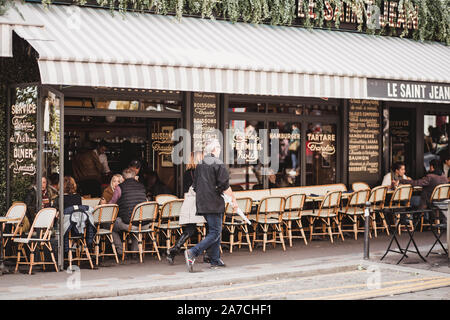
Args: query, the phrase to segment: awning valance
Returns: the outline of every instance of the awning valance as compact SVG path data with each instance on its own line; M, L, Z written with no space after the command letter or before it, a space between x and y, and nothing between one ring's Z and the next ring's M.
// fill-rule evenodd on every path
M367 78L440 83L450 84L450 48L438 43L423 43L407 39L322 30L309 30L302 28L235 23L183 17L179 22L174 17L139 13L113 14L107 9L82 8L75 6L52 5L46 8L39 4L16 2L24 20L12 9L6 16L0 17L1 45L1 54L7 56L11 54L11 35L4 37L14 31L33 46L40 56L38 61L43 84L210 92L244 94L340 98L367 98Z

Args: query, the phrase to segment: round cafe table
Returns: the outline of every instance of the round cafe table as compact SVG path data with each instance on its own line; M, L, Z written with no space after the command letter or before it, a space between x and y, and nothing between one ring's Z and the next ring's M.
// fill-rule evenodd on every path
M3 249L3 225L7 222L19 221L20 220L19 218L1 217L0 218L0 246L1 244L0 253L0 275L2 275L5 273L9 273L9 271L4 264Z

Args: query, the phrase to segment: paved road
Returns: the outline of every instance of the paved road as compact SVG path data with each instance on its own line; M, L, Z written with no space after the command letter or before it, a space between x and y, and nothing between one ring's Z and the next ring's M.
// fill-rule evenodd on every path
M116 297L107 299L148 300L301 300L305 299L322 300L390 299L397 296L401 299L450 299L450 275L445 273L424 273L402 268L374 264L363 266L358 266L351 271L310 276L289 276L285 278L268 279L235 284L231 283L215 286L209 286L171 291ZM436 289L430 293L429 289Z

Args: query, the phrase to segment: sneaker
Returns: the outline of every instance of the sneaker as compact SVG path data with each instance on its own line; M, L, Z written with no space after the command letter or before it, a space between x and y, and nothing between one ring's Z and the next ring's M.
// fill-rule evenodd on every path
M226 267L226 264L222 261L224 260L219 259L219 262L216 264L211 264L211 268L215 269L218 268Z
M195 260L195 258L191 255L189 250L185 250L184 252L186 263L186 267L187 265L188 272L193 272L193 267Z
M211 263L211 260L209 256L205 254L203 258L203 263Z
M173 265L174 263L174 261L175 255L172 255L170 251L171 250L167 250L166 258L169 264Z

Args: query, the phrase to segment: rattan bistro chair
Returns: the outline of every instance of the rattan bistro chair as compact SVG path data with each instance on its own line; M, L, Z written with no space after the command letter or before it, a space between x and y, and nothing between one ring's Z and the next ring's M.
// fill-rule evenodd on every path
M173 200L177 200L179 199L177 196L169 194L160 194L155 197L155 201L157 202L161 209L166 202Z
M222 240L222 244L228 244L230 249L231 254L233 250L233 246L238 245L240 249L242 245L248 245L249 251L252 252L252 243L250 240L248 226L244 220L236 213L233 213L233 209L231 204L227 203L226 205L225 212L223 218L223 226L224 230L228 231L229 235L229 241ZM252 208L252 199L248 197L244 198L240 198L236 199L239 207L247 218ZM243 242L242 239L243 233L245 236L247 242ZM238 238L235 242L235 235L237 232Z
M410 202L413 190L413 187L410 185L400 185L395 189L389 202L389 206L385 208L384 212L391 212L393 219L393 226L396 227L397 223L400 218L400 215L395 213L397 211L406 211L411 209ZM401 235L401 226L399 225L397 232ZM410 220L409 227L412 228L413 226L412 220Z
M179 199L175 200L170 200L164 203L161 209L161 212L159 216L157 228L158 232L158 240L161 235L165 237L166 242L165 246L159 243L159 248L164 248L168 250L175 244L175 237L182 235L182 227L179 223L179 218L182 205L184 201L183 199Z
M388 186L379 186L372 189L369 199L371 212L370 212L372 223L372 228L374 232L375 237L377 237L377 229L384 229L389 236L389 227L386 221L383 210L385 206L386 196L388 190ZM380 221L381 225L378 224L378 221Z
M9 221L4 223L3 228L3 255L4 259L17 258L17 255L8 256L4 253L6 253L6 249L8 244L12 243L13 239L22 235L22 226L24 218L26 213L27 207L25 203L21 202L14 202L11 206L5 216L9 218L18 219L15 221ZM11 246L11 250L15 249L15 247Z
M333 243L333 235L340 235L342 240L344 241L343 235L338 217L338 211L340 207L342 192L340 191L334 191L326 194L324 199L321 202L318 210L304 210L303 215L307 217L309 222L310 234L310 242L313 236L318 236L329 235L331 243ZM318 228L313 225L318 222L322 225ZM337 232L333 231L335 227L339 228ZM316 232L317 229L322 229L322 232Z
M285 204L285 198L280 196L263 197L258 205L257 212L254 222L255 222L253 236L253 248L256 242L263 242L263 252L265 252L267 243L273 243L274 247L277 243L281 243L284 251L286 250L283 235L282 220ZM258 230L261 230L263 234L263 239L257 239ZM268 234L270 229L272 229L272 239L268 240ZM277 233L279 239L277 241Z
M45 264L53 264L57 272L58 270L57 265L50 240L51 232L57 212L55 208L44 208L38 212L31 227L27 238L15 238L13 241L18 244L18 252L15 272L17 272L20 264L25 264L29 265L29 274L31 274L34 265L42 265L45 271ZM43 251L44 247L49 250L52 262L46 262L44 258L44 253ZM41 261L37 262L35 260L36 249L39 249ZM26 246L30 254L30 258L27 259L24 246ZM21 252L26 261L24 262L21 261ZM32 236L36 231L37 238Z
M365 217L364 216L366 202L368 201L370 194L370 189L366 189L353 192L349 197L347 204L343 210L339 210L341 225L342 232L353 232L356 241L359 232L364 232L364 228L360 228L359 223L360 221L364 221ZM345 229L348 225L344 225L344 219L350 220L351 224L351 229Z
M424 225L425 226L429 226L431 227L434 223L439 224L440 224L439 213L439 211L434 204L438 202L441 202L450 198L450 184L443 184L436 186L433 191L429 201L430 207L433 211L434 213L438 212L437 213L435 217L437 218L433 220L431 216L429 217L430 221L429 223L424 223L424 217L422 214L421 219L421 225L420 230L422 233Z
M285 206L283 217L283 222L286 228L287 236L289 240L289 246L292 247L292 239L297 238L304 239L305 245L309 244L307 242L302 223L302 215L304 207L306 196L305 194L292 194L286 197ZM293 232L300 232L300 235L293 235Z
M370 191L370 187L367 183L361 182L354 182L352 185L352 189L355 193L355 191L365 190L369 189Z
M93 212L94 222L97 231L94 239L96 263L98 267L99 261L99 257L110 256L114 256L117 265L119 262L116 249L114 244L113 239L112 233L115 221L117 217L119 208L117 204L106 204L104 205L97 206ZM106 242L108 241L111 247L113 253L106 253Z
M143 202L136 205L133 210L129 225L128 230L123 233L123 246L122 261L123 261L126 253L138 253L141 264L143 261L143 255L146 253L156 253L159 260L161 260L155 236L155 229L158 213L158 203L153 201L151 202ZM128 250L127 247L128 239L132 239L132 236L138 243L138 251ZM145 250L145 237L147 234L152 242L153 250Z

